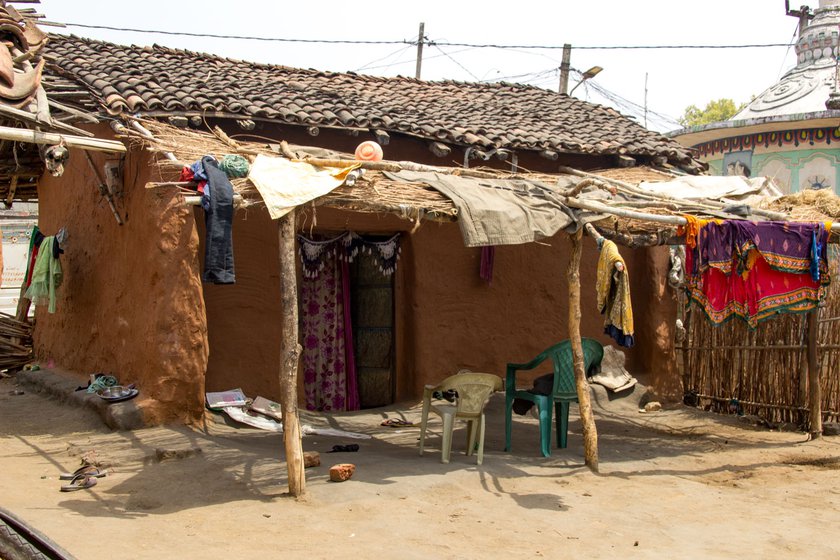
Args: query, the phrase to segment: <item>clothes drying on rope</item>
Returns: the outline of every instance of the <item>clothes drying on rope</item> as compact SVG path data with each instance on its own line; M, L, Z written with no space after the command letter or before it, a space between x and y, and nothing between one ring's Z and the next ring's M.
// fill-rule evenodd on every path
M824 296L825 287L830 283L826 247L831 224L818 222L812 223L782 222L777 221L753 222L743 220L707 221L690 220L683 232L692 234L686 236L686 289L690 299L698 304L713 323L720 324L736 317L746 321L750 328L755 328L762 321L784 312L806 312L816 308Z

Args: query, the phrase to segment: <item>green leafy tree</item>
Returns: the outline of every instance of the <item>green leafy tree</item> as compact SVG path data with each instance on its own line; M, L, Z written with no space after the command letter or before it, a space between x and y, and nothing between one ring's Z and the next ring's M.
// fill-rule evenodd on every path
M732 99L721 98L717 100L713 100L708 103L704 109L699 109L696 105L691 105L686 108L683 116L679 118L679 123L685 127L703 125L729 119L742 109L747 104L736 105Z

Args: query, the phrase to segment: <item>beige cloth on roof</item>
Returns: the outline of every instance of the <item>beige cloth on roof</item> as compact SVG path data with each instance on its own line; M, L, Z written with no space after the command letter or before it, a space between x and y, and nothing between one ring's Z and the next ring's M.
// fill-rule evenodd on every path
M466 247L521 244L550 237L574 222L574 217L570 210L564 206L557 191L575 184L578 179L560 176L556 179L563 186L549 185L522 179L484 179L457 176L431 172L417 172L404 170L397 173L383 172L385 176L396 181L420 182L429 185L451 199L458 211L458 222Z
M331 168L319 168L306 163L294 162L284 158L267 156L259 154L251 166L248 177L255 186L263 199L272 219L277 219L285 215L295 207L327 194L336 188L342 185L348 173L360 165L354 165L343 169Z

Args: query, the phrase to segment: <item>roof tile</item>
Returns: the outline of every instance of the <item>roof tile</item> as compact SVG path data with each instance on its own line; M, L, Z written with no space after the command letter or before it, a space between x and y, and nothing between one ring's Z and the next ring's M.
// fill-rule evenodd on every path
M240 114L315 126L371 127L389 131L404 131L436 141L520 150L542 150L604 154L624 152L632 156L664 155L677 163L693 163L691 152L671 139L649 130L609 108L531 86L506 83L427 82L405 77L387 78L347 73L336 73L260 64L158 46L125 46L71 36L52 35L45 49L56 59L47 70L84 83L112 115L129 110L201 111Z

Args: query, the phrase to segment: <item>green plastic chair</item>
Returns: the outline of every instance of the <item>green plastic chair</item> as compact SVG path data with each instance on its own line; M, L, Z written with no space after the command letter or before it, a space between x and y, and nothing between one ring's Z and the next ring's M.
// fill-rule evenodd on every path
M569 406L571 402L578 402L575 382L571 341L565 340L544 351L528 363L521 364L509 363L507 367L505 389L506 395L505 418L506 437L505 442L505 451L511 451L512 411L514 399L519 398L533 402L537 407L539 417L541 450L544 457L549 457L551 453L550 447L552 424L552 407L555 411L557 442L559 448L567 448L567 441ZM552 393L548 395L540 395L516 388L516 371L533 370L549 359L552 363L554 376ZM588 373L593 368L599 366L603 357L603 346L594 339L582 338L584 357L584 370Z
M430 410L440 415L444 424L441 463L449 463L454 423L455 418L465 420L468 424L466 455L471 455L478 441L477 465L483 463L485 421L484 408L493 392L502 391L503 385L502 379L496 375L486 373L466 372L450 376L438 385L425 385L424 393L419 448L419 454L423 456L428 417ZM432 396L435 391L445 392L451 390L458 392L454 404L446 402L432 404Z

